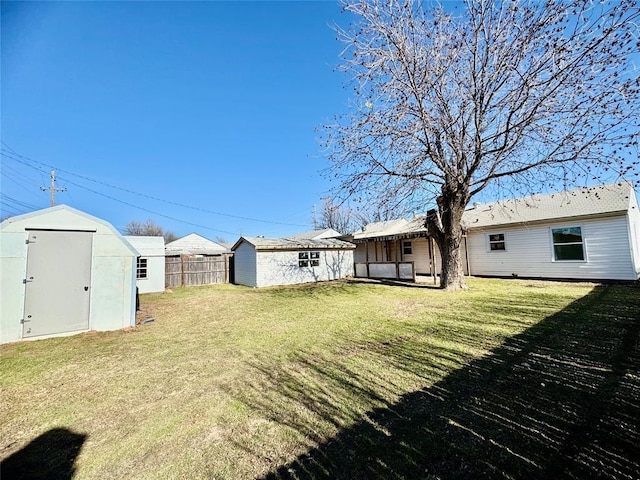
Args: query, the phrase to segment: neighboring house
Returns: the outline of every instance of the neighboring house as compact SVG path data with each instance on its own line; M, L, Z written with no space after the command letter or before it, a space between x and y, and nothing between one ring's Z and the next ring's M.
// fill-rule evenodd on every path
M600 280L635 280L640 278L640 214L633 186L626 182L616 183L545 195L538 195L486 204L475 204L464 212L462 221L465 234L462 245L463 265L466 274L485 276ZM361 232L353 233L350 240L357 244L355 255L355 276L381 278L410 278L407 262L412 262L415 273L432 275L440 273L440 255L434 241L428 237L424 224L426 217L420 216L410 220L403 219L367 225ZM400 274L404 265L405 275Z
M125 239L138 251L141 256L137 258L136 275L136 282L139 294L150 293L163 292L165 288L165 244L163 236L125 236Z
M481 205L477 203L465 212L463 222L466 227L470 274L482 276L509 276L596 280L637 280L640 276L640 214L633 186L627 181L546 195L538 195Z
M115 330L135 325L135 270L138 253L112 225L105 221L64 205L60 205L7 219L0 224L0 343L68 335L92 330L101 331Z
M219 243L212 241L195 233L191 233L174 241L170 242L165 245L165 256L196 255L220 255L226 253L230 253L228 249Z
M230 282L232 252L225 246L194 233L165 244L165 285L169 287L203 285Z
M232 248L234 253L235 283L255 287L295 284L341 279L352 276L354 271L353 252L355 248L353 244L332 238L324 239L298 239L286 238L272 239L260 237L241 237Z

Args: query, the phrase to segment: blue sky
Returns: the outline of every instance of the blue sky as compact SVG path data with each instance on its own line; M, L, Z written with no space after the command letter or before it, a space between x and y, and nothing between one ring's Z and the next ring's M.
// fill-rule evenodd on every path
M2 194L2 217L49 206L49 194L39 188L49 186L49 165L56 168L59 186L68 190L56 194L56 203L64 203L105 219L121 230L130 221L151 219L180 236L195 231L212 239L219 236L231 241L242 235L279 236L311 229L312 209L328 191L331 183L319 173L325 166L315 129L346 109L349 97L344 76L335 71L342 46L335 38L331 25L349 23L337 2L2 2ZM201 211L153 199L149 196L207 210Z

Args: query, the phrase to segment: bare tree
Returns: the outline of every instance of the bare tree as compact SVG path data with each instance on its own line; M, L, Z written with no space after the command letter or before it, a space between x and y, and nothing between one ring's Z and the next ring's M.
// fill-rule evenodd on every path
M356 216L355 216L353 211L347 206L334 203L332 199L328 197L322 199L322 205L320 213L316 223L317 228L322 229L331 228L343 234L351 233L358 228Z
M138 236L163 236L166 244L179 238L171 231L165 231L164 228L156 224L153 220L149 219L144 222L134 221L129 222L125 227L125 235Z
M527 193L565 186L638 176L638 133L640 129L640 78L633 57L638 62L640 10L635 0L597 3L590 0L466 0L460 9L447 10L440 5L408 0L346 0L343 8L357 17L349 30L338 29L339 38L346 44L341 67L350 77L355 96L352 110L325 127L324 136L332 173L339 178L338 193L344 197L363 196L379 200L388 209L408 204L434 207L425 224L442 252L442 287L449 289L465 288L461 257L462 215L471 198L488 187Z

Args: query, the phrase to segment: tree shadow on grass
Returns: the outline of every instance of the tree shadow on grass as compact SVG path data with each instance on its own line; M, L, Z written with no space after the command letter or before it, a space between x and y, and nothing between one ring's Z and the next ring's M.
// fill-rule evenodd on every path
M3 480L49 480L71 480L75 473L75 461L88 435L75 433L67 429L61 428L56 428L48 431L36 438L27 445L2 461L0 468L0 475Z
M309 357L304 360L306 374L263 368L267 384L257 387L263 393L271 387L272 393L243 400L263 414L305 435L316 447L266 474L266 479L476 478L639 478L640 460L640 291L637 286L602 286L518 335L507 339L499 348L471 362L453 348L423 344L410 338L362 347L368 351L378 351L381 361L414 375L423 375L428 387L404 395L391 405L378 394L381 388L393 389L392 382L375 379L375 367L370 376L346 363L328 365L325 359ZM330 439L316 438L312 423L288 414L278 403L284 399L302 403L311 413L334 425L338 433ZM348 395L367 396L378 406L347 428ZM440 374L440 381L427 382L435 374ZM338 399L332 393L342 388Z

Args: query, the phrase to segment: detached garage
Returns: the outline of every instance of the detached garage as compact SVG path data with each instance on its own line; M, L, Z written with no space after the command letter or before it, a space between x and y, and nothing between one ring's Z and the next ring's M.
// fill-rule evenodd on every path
M259 237L241 237L232 248L234 252L234 263L235 283L255 287L296 284L340 279L353 276L354 267L353 258L354 244L336 239L297 239L289 238L271 239Z
M67 335L92 330L102 331L115 330L135 325L136 260L138 253L110 223L64 205L61 205L4 220L0 226L0 302L2 306L0 314L0 343Z

